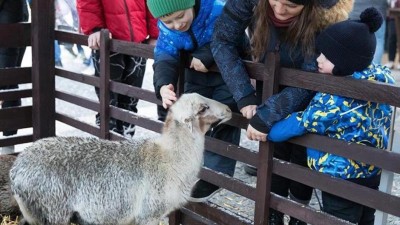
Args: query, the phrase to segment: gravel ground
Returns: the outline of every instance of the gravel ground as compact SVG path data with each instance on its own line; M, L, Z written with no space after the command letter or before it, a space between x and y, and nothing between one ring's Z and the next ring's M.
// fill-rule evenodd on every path
M253 218L253 214L254 202L237 195L228 191L224 190L212 198L211 201L228 209L233 210L246 217ZM59 89L89 98L96 99L94 89L89 86L81 84L61 78L57 78L56 83L57 89ZM56 101L57 111L68 112L68 114L87 122L94 124L95 112L79 108L73 105L58 100ZM89 74L93 74L93 69L89 67L84 66L79 59L75 59L67 52L62 50L62 57L64 67L69 70ZM57 135L66 136L78 135L83 136L89 136L89 135L67 125L57 122L56 126ZM242 163L237 163L235 177L253 186L256 186L256 178L248 175L244 172ZM140 101L138 106L139 110L139 114L146 115L147 117L156 118L156 107L152 104ZM143 86L146 89L152 90L152 76L151 59L148 64L147 70ZM249 141L242 131L241 147L242 146L252 149L258 149L258 143L253 141ZM395 174L391 192L397 196L400 196L400 174ZM400 225L400 217L388 216L387 225ZM146 130L138 128L136 135L151 136L158 134ZM29 57L30 49L27 49L27 55L22 64L29 66L31 61ZM318 209L319 205L317 199L314 195L310 205ZM393 71L395 77L400 83L400 71ZM27 144L17 146L16 149L18 151L22 150ZM396 130L400 131L400 122L396 123ZM396 121L400 121L400 113L398 112ZM29 132L23 130L18 133ZM397 142L397 150L400 147ZM86 55L90 55L89 50Z

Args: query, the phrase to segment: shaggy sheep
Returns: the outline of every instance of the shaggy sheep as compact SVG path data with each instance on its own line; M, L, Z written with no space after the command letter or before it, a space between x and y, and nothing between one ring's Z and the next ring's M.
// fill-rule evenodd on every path
M10 180L9 173L12 166L16 158L16 156L10 155L0 155L0 222L3 216L9 216L12 218L14 218L20 215L20 213L17 202L15 200L12 194L10 184Z
M18 157L10 173L13 193L20 207L26 223L32 224L65 225L71 222L82 224L107 224L120 225L124 224L147 225L157 224L161 218L186 203L198 173L202 165L203 151L206 131L214 124L225 121L231 118L231 111L227 106L196 94L184 94L172 105L167 116L161 136L155 139L124 141L111 141L92 138L66 137L47 138L35 142L22 153Z

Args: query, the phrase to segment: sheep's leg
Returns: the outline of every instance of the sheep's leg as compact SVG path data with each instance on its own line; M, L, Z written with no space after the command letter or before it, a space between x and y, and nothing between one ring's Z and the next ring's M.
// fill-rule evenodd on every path
M26 225L35 224L36 219L28 208L24 201L18 196L20 195L14 195L14 197L18 204L21 212L22 214L22 218L19 223L19 225Z
M23 218L20 220L19 225L31 225L35 224L48 225L69 225L69 217L66 216L68 215L59 216L53 217L55 218L50 218L50 221L58 221L56 222L49 222L49 218L45 218L49 215L43 215L43 213L39 210L35 211L31 209L36 207L32 206L29 206L17 195L14 196L20 207L21 213L22 211ZM60 218L66 221L59 221L59 217ZM38 209L38 207L35 208Z

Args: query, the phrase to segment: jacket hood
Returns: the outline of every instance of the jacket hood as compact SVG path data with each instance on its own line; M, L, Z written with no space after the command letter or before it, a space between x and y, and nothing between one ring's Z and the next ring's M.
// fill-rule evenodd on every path
M346 20L349 18L349 15L353 8L354 0L339 0L335 5L331 7L331 8L318 10L317 14L321 14L317 17L321 18L321 19L318 24L318 30L320 31L322 30L331 24Z
M394 84L395 80L391 74L391 70L388 67L377 64L372 63L369 67L362 71L358 72L356 72L352 75L354 79L359 79L382 82L383 83Z

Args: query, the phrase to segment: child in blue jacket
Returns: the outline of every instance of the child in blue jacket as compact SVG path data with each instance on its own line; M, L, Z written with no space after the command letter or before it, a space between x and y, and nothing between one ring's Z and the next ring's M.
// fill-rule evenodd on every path
M153 79L156 96L162 100L162 104L165 109L172 105L177 99L176 95L179 63L179 52L183 50L191 53L192 57L190 67L185 72L184 92L187 93L195 92L212 99L216 100L229 106L233 112L238 112L235 101L225 83L219 73L209 72L208 68L214 64L214 60L210 48L210 43L216 19L221 13L226 0L147 0L148 7L153 16L158 19L159 36L157 42L154 52L154 75ZM206 150L204 157L204 166L233 177L236 161L231 159L211 152ZM240 140L240 129L229 125L221 124L206 134L218 139L238 145ZM199 180L194 186L191 196L190 201L197 202L204 201L221 189L217 186L203 180ZM247 38L243 36L244 44Z
M285 119L274 124L267 139L276 142L285 141L293 137L302 135L308 132L315 133L342 140L383 149L387 148L392 109L390 105L359 100L318 92L305 110L291 115ZM360 20L349 20L332 25L325 30L317 37L316 46L321 53L317 59L319 72L339 76L351 75L354 79L375 81L393 84L394 80L389 69L380 65L372 63L376 45L376 39L374 33L381 26L383 19L382 15L374 8L367 8L360 16ZM329 153L319 151L315 149L307 148L308 164L310 168L332 176L350 181L374 189L379 188L381 169L377 167ZM365 225L373 225L375 209L364 206L322 191L323 211L354 223Z

